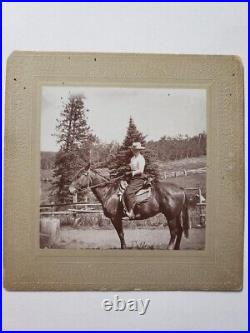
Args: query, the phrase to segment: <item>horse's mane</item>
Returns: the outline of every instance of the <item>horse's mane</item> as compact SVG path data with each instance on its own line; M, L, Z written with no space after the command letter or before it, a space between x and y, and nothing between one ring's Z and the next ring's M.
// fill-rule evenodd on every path
M90 170L94 171L93 172L101 176L102 177L110 180L110 172L108 168L95 168Z
M105 185L105 180L107 181L106 185L109 185L109 188L107 192L107 195L111 195L117 191L118 190L121 179L112 178L110 174L110 170L107 168L91 168L90 171L91 171L95 174L102 177L104 181L103 184L104 187ZM76 180L77 178L84 169L86 172L86 167L83 167L74 175L73 180Z
M83 167L77 171L72 178L72 181L76 180L80 173L84 170L85 170L85 167Z
M114 193L118 190L121 179L111 179L110 182L110 187L108 191L107 190L107 195L111 196Z
M105 168L91 168L90 170L101 176L105 178L110 179L110 173L109 169ZM73 175L72 180L76 180L77 178L83 170L86 171L86 166L85 166L81 168Z

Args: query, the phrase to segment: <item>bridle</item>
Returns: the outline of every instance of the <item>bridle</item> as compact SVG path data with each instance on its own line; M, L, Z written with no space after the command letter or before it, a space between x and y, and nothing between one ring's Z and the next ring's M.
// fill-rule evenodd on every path
M80 186L79 190L84 191L88 191L86 190L90 189L91 183L92 182L89 170L86 172L84 172L81 176L81 177L83 176L87 177L87 187L82 187Z
M120 179L124 176L120 176L115 178L111 180L105 177L96 171L96 170L94 171L90 169L86 170L81 176L83 176L87 177L87 187L79 187L79 190L82 191L86 191L90 189L101 187L111 183L116 180ZM100 183L93 185L92 186L92 181L90 173L90 171L94 172L96 174L101 177L104 181ZM78 175L83 170L81 170L76 174Z
M94 171L90 169L86 172L85 176L86 175L88 178L87 189L91 189L103 186L109 184L111 182L110 179L107 178L102 175L95 170L96 171ZM90 171L94 172L96 174L101 177L104 181L104 182L96 184L97 185L91 185L92 181L90 174Z

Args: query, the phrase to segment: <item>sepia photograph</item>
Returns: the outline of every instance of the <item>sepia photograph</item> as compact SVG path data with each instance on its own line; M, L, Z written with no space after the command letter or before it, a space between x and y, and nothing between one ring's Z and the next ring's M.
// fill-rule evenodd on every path
M206 89L90 87L68 86L42 86L41 123L40 221L40 249L102 249L201 250L205 249L206 211Z

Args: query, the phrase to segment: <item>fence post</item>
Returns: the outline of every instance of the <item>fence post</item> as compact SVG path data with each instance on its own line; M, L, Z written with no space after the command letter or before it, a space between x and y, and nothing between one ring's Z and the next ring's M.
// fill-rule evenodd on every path
M199 201L199 203L202 203L201 195L202 197L201 193L201 190L199 185L198 187Z
M202 217L202 207L203 206L199 205L199 209L200 221L200 225L201 227L203 222ZM199 200L199 204L201 204L201 190L199 184L198 186L198 190Z
M200 224L201 226L205 226L206 222L205 223L205 219L204 210L203 212L204 206L201 204L203 203L202 200L202 195L200 186L198 186L199 199L199 203L200 219Z
M54 215L55 209L54 203L55 204L54 202L51 202L52 206L53 204L52 209L52 217L54 217L55 213Z
M73 196L73 203L75 203L75 205L78 201L77 193L76 192Z
M73 225L72 225L74 228L77 227L77 222L78 222L77 218L77 214L78 213L74 212L73 211L72 216L74 220ZM77 204L78 200L77 191L73 196L73 203L76 204L72 206L74 207L72 208L77 209Z

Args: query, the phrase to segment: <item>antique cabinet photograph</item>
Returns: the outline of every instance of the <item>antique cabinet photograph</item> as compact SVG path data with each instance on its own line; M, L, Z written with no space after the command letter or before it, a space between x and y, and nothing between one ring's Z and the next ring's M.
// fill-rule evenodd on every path
M2 28L3 50L2 54L3 144L3 242L2 331L146 331L239 331L247 328L248 256L247 164L248 52L247 34L248 20L246 3L156 2L133 3L67 2L3 2Z
M14 52L8 60L7 71L5 146L5 287L10 290L131 290L238 290L242 289L243 213L244 198L243 145L243 68L240 60L233 56L217 56L62 53ZM19 246L13 247L13 239Z

